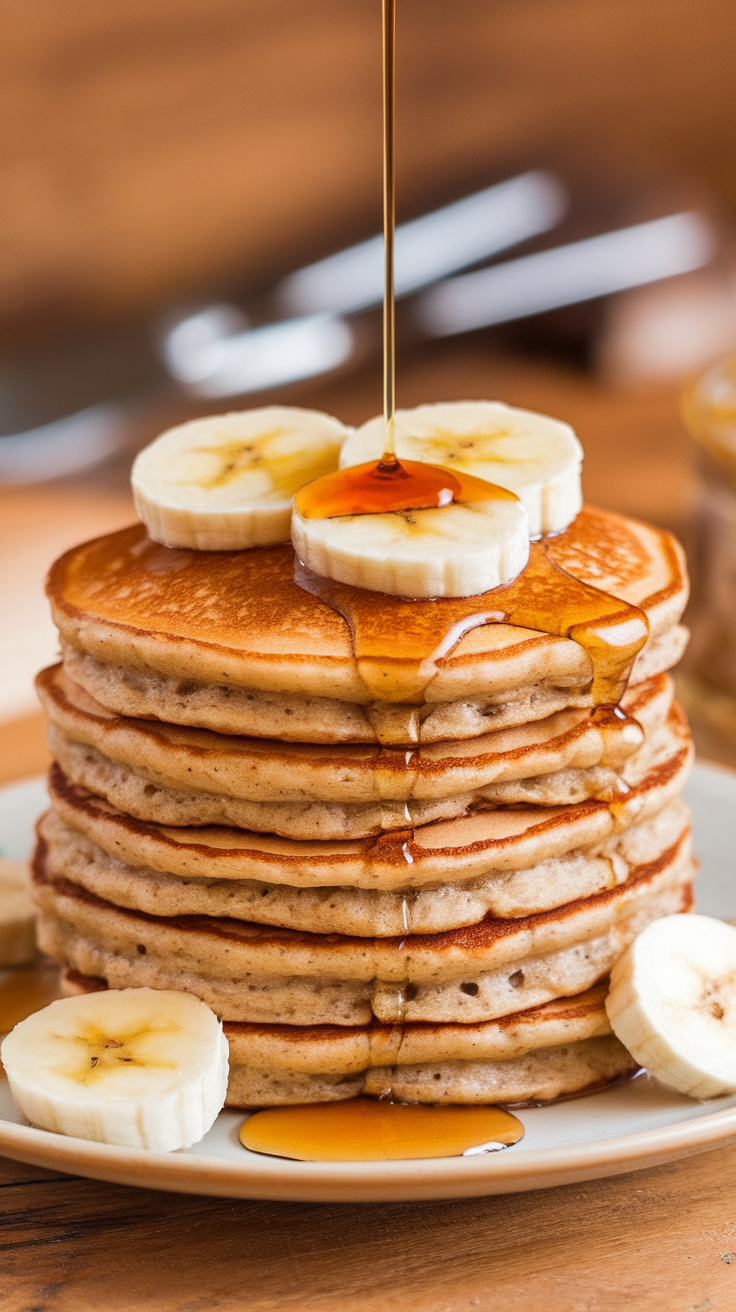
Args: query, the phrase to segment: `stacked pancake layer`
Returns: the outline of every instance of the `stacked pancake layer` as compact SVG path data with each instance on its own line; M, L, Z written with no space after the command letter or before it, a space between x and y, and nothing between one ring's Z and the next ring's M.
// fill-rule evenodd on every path
M70 552L51 571L49 589L65 660L38 678L50 722L52 810L41 821L34 873L42 946L65 966L69 990L146 985L194 991L224 1018L231 1046L230 1104L251 1105L342 1099L363 1092L422 1101L478 1102L544 1100L598 1086L635 1069L631 1058L609 1029L604 1007L606 973L623 949L650 919L690 908L692 869L688 815L680 796L692 756L689 735L666 671L679 657L686 636L678 622L688 594L681 554L670 536L613 515L587 510L548 549L568 572L643 609L651 634L634 667L618 724L592 714L590 657L569 639L495 623L469 631L436 665L418 702L376 701L363 681L345 620L295 583L290 548L200 554L155 546L138 527Z

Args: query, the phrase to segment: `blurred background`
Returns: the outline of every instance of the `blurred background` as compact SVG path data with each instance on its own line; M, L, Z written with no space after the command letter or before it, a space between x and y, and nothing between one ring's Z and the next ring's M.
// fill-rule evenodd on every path
M44 752L31 675L54 655L55 642L41 589L50 560L70 544L131 521L128 474L133 453L169 424L194 415L278 401L330 410L346 422L362 422L381 409L380 258L381 178L380 0L115 0L0 0L0 539L1 543L0 778L36 770ZM697 521L713 485L733 511L729 470L716 452L701 458L680 417L683 386L736 346L736 8L724 0L398 0L397 141L399 330L398 403L488 397L549 412L574 424L585 446L587 499L676 529L702 554ZM716 706L701 739L711 756L730 752L712 737L725 713Z

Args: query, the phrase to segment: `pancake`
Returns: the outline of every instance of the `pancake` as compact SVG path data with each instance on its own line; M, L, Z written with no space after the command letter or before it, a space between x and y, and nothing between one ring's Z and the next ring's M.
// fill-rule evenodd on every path
M53 724L49 724L48 739L52 754L69 780L97 794L135 818L173 827L218 825L276 834L285 838L338 840L362 838L461 816L475 809L514 805L565 806L591 799L622 802L627 790L641 781L654 765L675 751L682 730L673 713L663 725L648 729L644 745L617 771L604 767L565 769L542 775L488 785L476 792L423 802L352 804L311 802L267 803L163 785L121 763L111 760L95 748L71 740Z
M53 614L65 643L103 663L203 685L300 696L368 706L377 701L360 672L346 619L294 582L294 557L290 546L226 553L174 550L150 542L141 524L69 551L53 566L47 583ZM644 610L649 624L650 640L656 641L678 622L688 596L683 551L668 533L612 513L586 507L564 533L548 541L547 554L567 572ZM569 688L575 693L586 690L593 674L589 656L575 641L504 624L487 623L464 634L448 652L436 658L417 705L434 705L540 687ZM399 598L383 598L386 630L392 631L392 612L405 605ZM382 700L406 703L398 683ZM394 729L404 742L404 725Z
M226 1105L241 1107L344 1100L360 1094L434 1102L499 1102L546 1101L596 1087L637 1070L636 1063L612 1035L604 1006L607 984L603 983L576 998L562 999L481 1025L373 1025L353 1028L273 1026L225 1022L230 1051L230 1077ZM66 971L63 990L70 996L106 987L106 982Z
M564 805L589 799L610 800L619 797L623 775L604 767L567 769L512 782L486 786L477 793L459 794L449 798L418 802L361 804L309 802L281 803L260 802L157 784L123 764L114 761L92 747L73 741L51 723L47 731L50 752L69 780L105 798L118 809L140 819L168 826L229 826L298 839L345 839L366 837L463 815L478 804L488 806L505 800L517 804ZM650 739L648 754L654 745Z
M48 870L53 876L66 878L115 905L160 916L201 915L231 918L320 933L387 937L410 933L434 933L478 922L488 914L502 918L537 914L626 882L638 867L656 860L689 826L689 811L679 797L659 814L594 847L547 859L526 870L499 872L462 884L435 885L428 888L382 891L347 888L303 888L245 880L181 877L130 864L111 855L52 811L42 817L37 831L48 847Z
M87 790L71 783L56 764L49 774L49 789L54 809L70 824L111 854L128 863L187 878L252 879L266 883L310 887L345 886L370 889L405 889L481 878L493 870L519 870L582 847L605 841L615 832L660 812L681 790L690 767L693 749L684 723L675 706L647 763L651 767L613 802L591 800L567 807L503 807L474 810L458 818L392 832L373 838L344 841L301 841L227 827L170 827L137 820Z
M171 550L151 542L140 525L69 551L49 572L48 592L62 641L63 664L39 675L38 688L50 720L52 810L40 821L33 880L40 946L64 966L68 990L146 986L192 992L224 1018L231 1052L229 1105L256 1106L374 1096L438 1103L544 1101L601 1086L637 1068L610 1030L604 1008L607 974L622 951L651 919L691 909L693 865L687 809L679 797L693 756L689 733L666 673L682 652L688 634L679 623L689 588L681 549L669 534L611 513L586 508L565 532L532 549L533 562L502 610L503 589L466 602L413 602L349 589L345 619L287 546L229 553ZM595 668L597 699L613 701L637 649L621 711L593 706L591 657L581 643L543 631L548 624L609 654ZM505 612L538 626L525 628L500 621ZM611 595L596 600L575 581Z
M477 1104L501 1103L513 1106L528 1103L545 1103L580 1094L594 1092L619 1079L632 1076L640 1067L614 1034L530 1052L522 1057L500 1062L491 1061L434 1063L399 1067L393 1070L375 1069L368 1071L362 1092L370 1096L414 1102ZM233 1097L258 1094L252 1085L240 1088L233 1082ZM260 1099L269 1098L269 1089L263 1089Z
M504 920L487 917L475 925L440 934L384 939L312 934L225 919L185 916L166 918L119 908L74 883L52 875L46 842L40 838L34 863L34 893L39 909L39 946L61 963L86 975L101 976L113 987L145 986L181 989L196 994L227 1020L352 1025L368 1023L373 1017L386 1021L485 1021L559 997L583 991L606 974L621 951L651 919L690 908L693 865L687 833L680 840L649 865L638 868L625 884L543 914Z
M618 768L642 745L644 728L657 726L666 718L672 700L672 682L663 675L627 690L622 705L639 723L609 715L601 721L586 710L560 711L544 720L470 740L424 746L407 751L377 746L296 744L226 735L117 716L97 704L57 666L42 672L37 681L38 693L53 724L73 741L82 743L144 776L149 784L238 797L250 802L285 803L324 802L350 805L437 800L471 792L480 796L488 785L572 769L596 767ZM404 810L402 828L411 819Z
M540 684L447 703L426 703L421 707L375 702L368 706L316 697L197 683L191 679L177 679L102 661L63 642L64 667L71 679L107 709L124 716L153 719L225 733L311 743L374 743L407 745L474 738L496 730L531 723L563 709L592 706L591 692ZM635 663L634 676L637 684L669 669L683 656L689 634L686 628L676 623L656 638L651 638Z

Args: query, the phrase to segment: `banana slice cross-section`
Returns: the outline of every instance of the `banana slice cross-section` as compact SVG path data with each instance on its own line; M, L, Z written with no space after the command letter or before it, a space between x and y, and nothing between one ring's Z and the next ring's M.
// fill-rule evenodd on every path
M613 1031L640 1064L665 1085L697 1099L713 1098L736 1090L736 926L697 914L667 916L647 926L613 967L606 1009Z
M0 1052L15 1103L31 1122L41 1129L127 1147L171 1151L192 1146L209 1130L224 1103L228 1077L228 1045L220 1022L203 1002L190 994L145 988L106 991L57 1000L18 1024L4 1040Z
M340 450L351 430L329 415L294 407L273 406L194 420L166 431L136 456L131 477L135 505L152 538L166 546L221 551L280 544L289 541L292 496L302 485L337 469Z
M522 502L504 489L488 486L488 498L421 509L410 508L384 513L346 515L324 519L303 517L295 501L292 519L292 539L298 559L315 573L361 588L409 598L461 597L477 595L514 579L526 565L529 554L528 519Z
M479 477L516 493L527 509L530 536L561 532L574 520L582 505L581 478L582 447L570 425L546 416L498 402L480 401L423 405L411 410L398 410L394 419L397 458L433 464ZM340 457L341 469L381 458L386 427L380 416L359 427L345 442Z

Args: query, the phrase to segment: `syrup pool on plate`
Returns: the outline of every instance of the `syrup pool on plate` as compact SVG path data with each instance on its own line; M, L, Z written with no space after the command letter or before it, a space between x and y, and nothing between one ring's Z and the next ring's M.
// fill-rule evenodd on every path
M521 1141L525 1129L518 1118L502 1108L491 1106L432 1106L375 1100L362 1097L340 1102L269 1108L252 1114L242 1124L239 1133L240 1143L250 1151L305 1161L345 1161L400 1160L477 1155L502 1149Z

